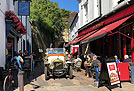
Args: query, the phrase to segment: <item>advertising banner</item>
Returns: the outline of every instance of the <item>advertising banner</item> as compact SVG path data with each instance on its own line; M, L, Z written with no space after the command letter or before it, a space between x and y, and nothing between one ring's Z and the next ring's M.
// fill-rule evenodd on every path
M107 63L108 72L110 80L111 85L117 84L121 82L120 81L118 74L117 67L115 62L109 62L111 63Z

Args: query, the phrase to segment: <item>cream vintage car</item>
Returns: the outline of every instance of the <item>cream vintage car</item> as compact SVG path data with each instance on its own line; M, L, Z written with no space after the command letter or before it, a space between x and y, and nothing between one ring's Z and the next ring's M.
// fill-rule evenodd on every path
M46 52L47 56L47 62L43 63L46 64L43 66L45 66L44 70L45 74L45 80L47 80L50 76L51 74L55 80L55 77L65 76L67 79L67 74L71 80L73 77L72 67L72 63L70 62L66 62L65 57L65 49L63 48L47 48L47 54Z

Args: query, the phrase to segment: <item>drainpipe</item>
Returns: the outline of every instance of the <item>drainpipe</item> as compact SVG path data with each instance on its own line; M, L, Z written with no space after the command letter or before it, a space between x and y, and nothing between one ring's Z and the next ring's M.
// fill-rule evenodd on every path
M99 17L103 16L102 15L101 8L101 0L99 0Z

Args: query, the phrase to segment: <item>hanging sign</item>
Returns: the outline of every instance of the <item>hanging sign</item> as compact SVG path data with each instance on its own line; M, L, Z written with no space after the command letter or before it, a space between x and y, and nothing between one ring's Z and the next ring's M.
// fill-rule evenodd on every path
M110 62L112 63L107 63L108 72L110 80L111 85L117 84L120 83L119 77L117 71L117 67L115 62Z
M18 2L18 15L23 16L24 15L25 16L29 16L30 14L30 2Z

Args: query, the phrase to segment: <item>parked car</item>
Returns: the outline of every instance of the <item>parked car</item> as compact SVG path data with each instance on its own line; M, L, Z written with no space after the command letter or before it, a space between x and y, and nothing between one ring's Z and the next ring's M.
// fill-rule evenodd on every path
M72 67L72 63L70 62L66 62L65 57L65 49L63 48L47 48L47 54L46 52L47 56L47 62L44 63L44 66L45 80L47 80L51 74L55 80L56 75L57 77L64 76L66 77L68 75L71 80L73 77Z

